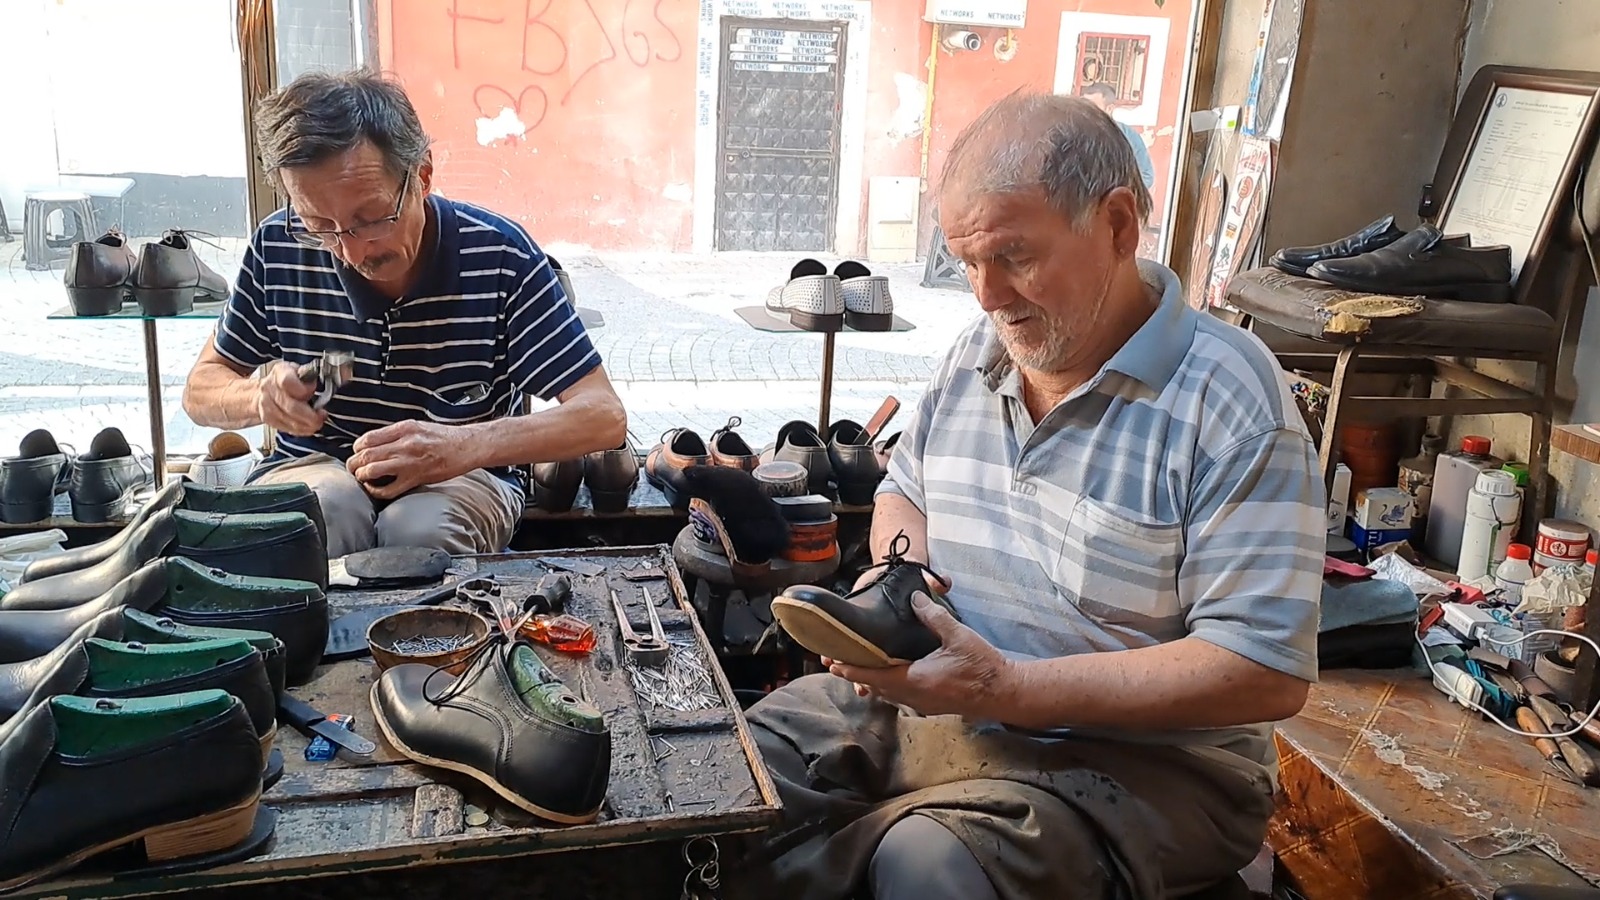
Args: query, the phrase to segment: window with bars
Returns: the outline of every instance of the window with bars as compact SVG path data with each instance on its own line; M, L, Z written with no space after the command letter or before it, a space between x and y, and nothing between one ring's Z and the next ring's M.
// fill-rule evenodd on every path
M1149 50L1149 35L1132 34L1083 33L1079 38L1078 53L1077 94L1092 84L1106 84L1116 90L1116 106L1135 107L1142 104Z

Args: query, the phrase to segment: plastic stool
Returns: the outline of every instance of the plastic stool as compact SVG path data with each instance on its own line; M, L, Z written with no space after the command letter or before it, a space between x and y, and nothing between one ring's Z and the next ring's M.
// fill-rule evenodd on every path
M25 199L23 230L25 267L29 270L47 270L56 261L66 260L74 243L94 240L97 235L96 222L89 195L81 192L53 190L29 191ZM60 237L52 237L48 232L48 220L53 212L62 212L64 232Z

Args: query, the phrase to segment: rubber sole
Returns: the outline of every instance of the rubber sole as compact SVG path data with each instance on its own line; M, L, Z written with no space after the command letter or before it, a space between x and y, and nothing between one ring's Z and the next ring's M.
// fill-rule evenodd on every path
M53 517L54 495L44 500L21 503L0 504L0 521L9 524L28 524L41 521Z
M138 842L143 841L147 860L157 863L213 853L233 847L247 840L254 829L260 796L258 792L242 803L192 819L149 827L70 854L43 867L0 882L0 891L8 891L64 872L95 856Z
M630 508L631 497L634 489L630 484L628 489L616 491L601 491L590 487L591 504L595 512L609 514L619 514Z
M1401 288L1391 285L1363 283L1355 279L1336 278L1332 279L1319 275L1311 276L1339 288L1381 295L1406 296L1422 295L1434 299L1449 299L1471 302L1502 303L1510 302L1514 295L1514 286L1508 283L1470 283L1428 286L1422 286L1415 289Z
M837 332L843 330L845 317L844 313L832 314L816 314L794 310L789 310L790 323L803 330L821 332Z
M818 655L851 665L867 668L886 668L910 663L891 657L871 642L816 605L780 595L771 600L771 611L789 635L807 649Z
M197 290L193 287L181 288L143 288L135 286L131 291L143 314L157 317L174 316L192 311Z
M599 806L590 814L579 816L556 813L531 802L511 792L491 777L469 766L420 753L410 748L396 736L385 719L378 698L378 686L375 682L370 692L370 702L376 722L385 738L394 749L415 762L468 776L482 783L508 802L530 814L561 824L572 825L585 824L595 821L601 810Z
M66 290L73 313L78 316L106 316L120 311L125 303L125 286L116 285L108 287L67 287Z
M94 504L80 503L75 499L71 500L72 516L75 521L83 523L105 523L125 515L129 495L125 494L112 502Z
M860 313L847 310L845 314L845 324L856 331L877 332L892 331L894 318L893 314L875 313Z

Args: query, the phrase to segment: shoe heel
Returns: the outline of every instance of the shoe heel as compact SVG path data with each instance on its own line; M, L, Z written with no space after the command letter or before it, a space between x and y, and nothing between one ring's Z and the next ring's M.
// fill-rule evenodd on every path
M276 730L275 725L267 734L260 738L260 744L263 768L265 769L270 763L270 755L275 742Z
M161 317L178 315L192 311L194 302L195 290L191 288L145 288L133 287L132 292L144 315Z
M124 303L124 288L120 285L106 287L68 287L66 290L73 313L78 316L106 316L120 311Z
M794 310L790 310L790 320L793 325L806 331L823 332L837 332L843 330L845 317L843 313L833 314L816 314Z
M95 504L81 503L74 499L71 503L73 519L78 522L93 524L106 523L124 516L128 499L124 496L108 503L99 503Z
M892 331L894 314L874 313L860 313L847 311L844 315L845 324L852 329L859 331L874 332L883 332Z
M237 846L248 838L253 828L260 796L254 795L246 801L223 810L163 828L146 835L144 841L146 856L151 863L155 863L214 853Z
M49 500L0 504L0 521L9 524L30 524L51 518L53 514L53 495Z
M536 507L546 512L557 513L566 512L572 509L575 498L559 504L552 491L536 483L533 487L533 502Z
M857 483L845 482L840 482L837 486L839 502L845 505L856 506L870 506L874 504L878 481Z
M590 492L593 509L596 513L613 514L622 513L629 508L633 489L601 491L591 487Z

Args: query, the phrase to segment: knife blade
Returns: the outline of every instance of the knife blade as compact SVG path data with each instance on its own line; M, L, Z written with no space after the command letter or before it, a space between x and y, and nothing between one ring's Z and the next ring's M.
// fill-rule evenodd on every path
M278 712L285 722L307 735L319 735L335 745L356 755L369 755L376 751L376 744L348 729L328 721L325 715L303 701L286 694L280 694L278 701Z

